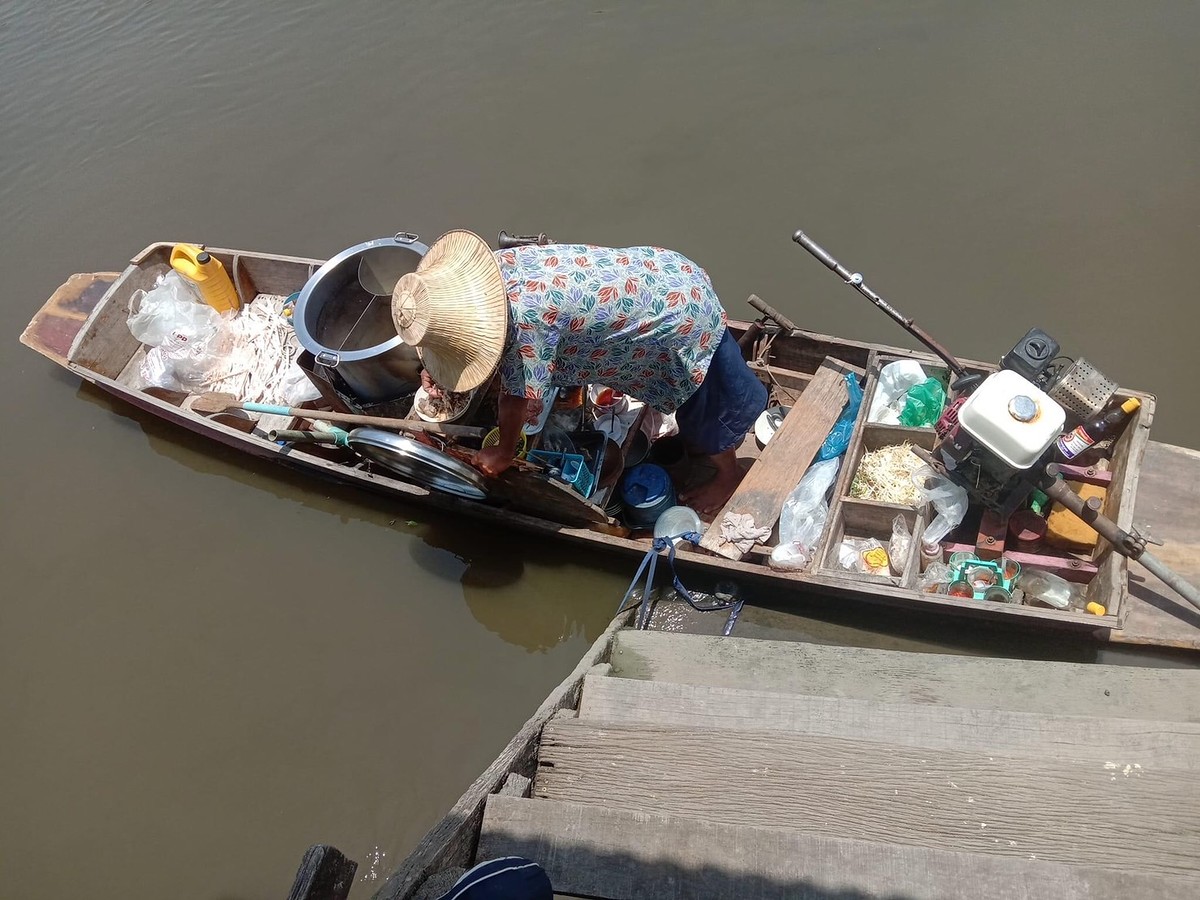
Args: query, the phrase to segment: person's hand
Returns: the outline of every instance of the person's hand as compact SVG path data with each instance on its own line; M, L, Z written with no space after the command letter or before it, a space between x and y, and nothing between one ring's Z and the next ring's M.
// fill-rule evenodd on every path
M505 452L502 448L494 446L482 449L476 453L474 463L484 474L490 477L497 477L513 465L513 455Z
M426 369L421 369L421 383L423 388L431 399L441 398L443 392L441 386L436 383L431 377Z

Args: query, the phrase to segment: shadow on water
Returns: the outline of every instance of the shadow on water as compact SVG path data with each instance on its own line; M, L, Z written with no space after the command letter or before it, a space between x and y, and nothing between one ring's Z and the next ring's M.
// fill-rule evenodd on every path
M78 385L77 396L143 432L152 451L201 473L230 479L246 487L336 517L343 525L354 520L397 531L410 561L438 582L459 584L470 613L481 625L508 643L531 652L547 651L578 633L593 641L607 624L607 575L621 571L619 560L611 567L583 566L583 584L577 578L580 560L545 551L524 533L492 527L453 513L388 497L331 479L321 478L239 452L220 443L208 440L123 402L88 382ZM63 380L74 383L74 377L63 372Z

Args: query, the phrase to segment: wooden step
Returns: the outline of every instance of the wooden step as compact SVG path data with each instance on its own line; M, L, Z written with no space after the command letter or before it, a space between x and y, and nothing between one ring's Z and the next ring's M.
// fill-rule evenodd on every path
M899 746L970 750L987 755L1031 755L1037 757L1108 761L1136 759L1140 765L1200 770L1200 724L1058 715L835 698L590 675L585 680L579 712L582 718L609 722L724 730L775 732L875 741Z
M1121 872L1109 869L979 853L959 852L838 838L783 829L719 824L702 820L576 803L494 796L488 799L478 850L478 859L517 855L542 862L556 891L615 900L700 900L828 900L832 898L903 897L907 900L958 900L963 897L1002 897L1008 900L1128 900L1132 898L1187 900L1200 895L1200 882L1192 878Z
M734 688L760 689L854 699L1061 714L1200 723L1200 669L1163 669L915 653L740 638L625 630L619 632L610 658L615 676Z
M971 751L898 747L862 741L789 734L627 725L571 719L551 721L543 731L533 797L658 812L740 825L788 828L840 837L1103 866L1119 854L1124 867L1154 873L1195 874L1200 871L1200 806L1200 773L1143 765L1134 758L1084 762L982 754Z

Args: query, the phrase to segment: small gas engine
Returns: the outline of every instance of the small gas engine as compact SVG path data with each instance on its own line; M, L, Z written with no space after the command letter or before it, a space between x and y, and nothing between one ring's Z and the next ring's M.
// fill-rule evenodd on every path
M1044 464L1052 462L1054 441L1065 430L1102 412L1119 386L1082 358L1072 360L1059 356L1059 344L1046 333L1034 327L1000 360L1001 370L990 375L968 395L959 397L946 409L936 427L939 440L933 458L944 467L947 476L967 489L969 494L1004 518L1016 510L1044 477Z
M850 271L800 229L792 238L841 279L942 359L954 375L950 388L958 395L936 425L938 440L930 459L974 499L1006 519L1037 487L1100 533L1117 552L1139 562L1190 603L1200 609L1200 591L1147 550L1147 539L1126 531L1101 513L1096 498L1086 501L1056 475L1066 473L1054 466L1056 438L1066 429L1097 417L1108 405L1119 386L1082 358L1071 360L1060 355L1058 342L1038 328L1031 329L1000 361L1000 370L983 378L981 373L969 371L935 338L868 287L860 273Z

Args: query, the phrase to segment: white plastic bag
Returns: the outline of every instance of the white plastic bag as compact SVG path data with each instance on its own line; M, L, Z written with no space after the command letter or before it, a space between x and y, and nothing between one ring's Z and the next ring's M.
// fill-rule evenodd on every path
M922 466L913 473L913 481L925 500L934 506L937 515L925 530L922 537L923 547L933 548L944 539L949 532L961 523L967 510L968 498L966 490L939 473L929 466Z
M283 375L278 387L278 391L284 405L291 407L299 407L305 402L317 399L321 396L320 391L297 362L293 361Z
M840 567L849 571L879 576L889 576L891 565L887 550L881 542L873 538L858 538L846 537L840 544L838 550L838 559Z
M828 513L826 495L836 478L841 460L841 456L812 464L783 505L779 522L780 543L773 549L768 562L771 568L782 570L802 570L806 568L824 529Z
M897 515L893 521L891 538L888 547L889 556L894 574L901 575L901 570L907 560L912 536L905 519L902 515Z
M148 292L135 293L130 302L130 313L127 323L134 338L151 348L138 372L146 384L174 389L199 387L227 351L226 321L215 309L201 301L183 277L173 270L159 277L154 288Z
M133 380L131 387L138 390L142 390L148 387L156 387L176 391L181 389L181 385L174 375L174 368L173 361L167 358L161 349L154 347L147 352L138 369L138 378Z
M950 582L952 571L948 564L938 561L932 561L922 574L918 582L919 590L929 593L942 593Z
M220 326L221 316L215 309L202 302L182 276L173 270L159 277L154 288L148 292L137 292L131 299L128 326L134 337L150 347L160 347L169 340L179 343L181 338L185 341L200 340L210 335ZM136 311L133 304L140 298Z
M907 393L910 388L925 381L927 376L920 364L912 360L900 360L885 365L881 370L872 399L868 415L868 423L898 424L907 398Z

